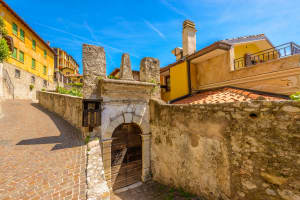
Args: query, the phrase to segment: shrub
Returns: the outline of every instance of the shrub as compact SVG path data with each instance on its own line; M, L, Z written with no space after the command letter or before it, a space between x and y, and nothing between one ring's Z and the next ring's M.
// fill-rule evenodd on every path
M30 90L33 90L34 86L33 84L30 84L29 87Z
M300 101L300 92L296 92L295 94L290 95L290 97L291 99L296 101Z
M112 75L110 75L109 74L108 79L118 79L118 78Z
M57 87L56 91L61 94L67 94L69 95L82 97L82 95L81 91L77 88L65 89L67 88L61 87Z
M79 87L83 87L83 83L70 83L67 85L72 86Z

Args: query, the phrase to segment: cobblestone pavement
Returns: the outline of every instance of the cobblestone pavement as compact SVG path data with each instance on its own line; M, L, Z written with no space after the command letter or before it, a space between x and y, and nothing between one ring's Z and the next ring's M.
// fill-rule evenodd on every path
M149 181L149 182L138 187L122 192L116 194L112 194L111 199L112 200L205 200L204 198L198 197L195 196L181 190L176 190L176 189L165 186L158 183L157 182Z
M66 199L86 199L86 178L85 174L86 158L86 148L78 137L79 133L73 127L56 115L46 111L31 101L24 101L16 100L2 102L4 115L0 120L0 200L9 199L17 200L20 199L24 200L29 199L51 199L55 200Z

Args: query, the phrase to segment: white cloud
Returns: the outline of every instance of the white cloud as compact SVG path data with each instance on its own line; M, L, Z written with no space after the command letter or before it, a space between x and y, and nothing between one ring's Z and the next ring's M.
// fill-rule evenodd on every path
M151 29L157 33L161 38L165 39L165 35L152 24L148 21L146 20L144 20L145 24Z

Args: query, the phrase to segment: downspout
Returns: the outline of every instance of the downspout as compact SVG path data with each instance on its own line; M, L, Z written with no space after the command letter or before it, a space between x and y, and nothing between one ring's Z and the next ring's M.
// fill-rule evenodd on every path
M192 94L191 79L190 64L190 60L187 59L187 71L188 85L188 96Z

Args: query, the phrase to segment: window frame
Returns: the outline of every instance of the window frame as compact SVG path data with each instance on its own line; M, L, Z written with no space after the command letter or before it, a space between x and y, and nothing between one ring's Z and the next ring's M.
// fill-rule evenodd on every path
M33 38L32 40L32 48L35 52L36 50L36 42Z
M19 61L23 63L25 62L25 55L23 51L19 50ZM21 60L21 55L23 55L23 60Z
M20 41L21 39L24 43L25 39L25 31L24 30L20 28L20 37L19 35ZM22 35L23 32L23 37Z
M170 75L166 75L168 76L165 76L165 79L166 91L170 91L171 90L170 85L170 80L171 82L170 77Z
M19 78L21 78L21 71L19 69L15 69L15 78L21 79Z
M11 58L18 59L18 55L17 57L18 53L18 51L16 47L15 46L11 55L13 57ZM15 53L15 57L14 55Z
M44 59L47 59L47 50L44 49Z
M31 68L34 69L36 69L36 61L33 57L32 60L32 64Z
M43 67L43 74L46 75L47 75L47 66L45 64Z
M31 84L35 84L35 76L31 76Z
M13 22L12 27L12 31L13 35L18 36L18 25L17 24ZM16 31L15 29L16 27Z

